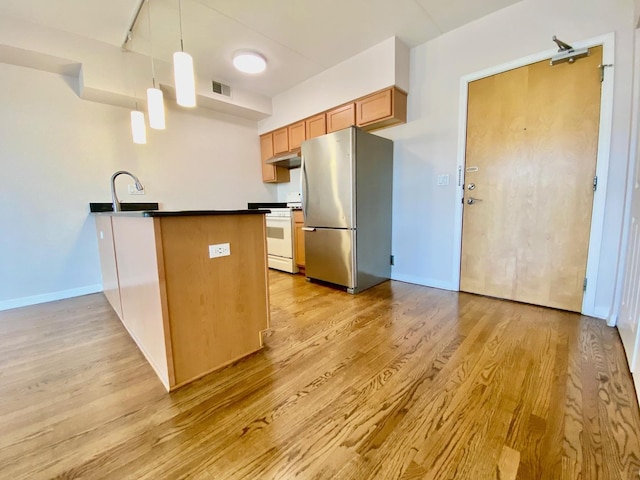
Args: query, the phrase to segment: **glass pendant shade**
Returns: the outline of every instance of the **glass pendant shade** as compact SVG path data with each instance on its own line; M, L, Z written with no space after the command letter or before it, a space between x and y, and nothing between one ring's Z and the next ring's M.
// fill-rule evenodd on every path
M176 98L178 105L186 107L196 107L195 83L193 63L193 59L188 53L182 52L175 52L173 56L175 85L176 89Z
M163 99L163 94L161 90L157 88L147 88L147 103L149 118L149 124L152 129L166 129L165 120L165 115Z
M133 142L136 144L146 144L146 130L144 118L144 114L142 112L135 110L137 111L131 111L131 127Z

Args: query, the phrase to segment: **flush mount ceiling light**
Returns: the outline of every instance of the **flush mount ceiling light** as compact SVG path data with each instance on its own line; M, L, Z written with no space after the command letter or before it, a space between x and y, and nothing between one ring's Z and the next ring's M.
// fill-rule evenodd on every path
M263 72L266 68L266 59L261 54L250 51L241 51L234 54L233 64L236 69L244 73L255 74Z

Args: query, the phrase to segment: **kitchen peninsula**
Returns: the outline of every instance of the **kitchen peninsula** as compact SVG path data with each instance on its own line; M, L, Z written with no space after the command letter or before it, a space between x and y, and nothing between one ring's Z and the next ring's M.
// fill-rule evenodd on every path
M166 389L170 391L262 348L262 332L269 326L269 312L264 211L250 210L231 211L157 211L96 213L95 218L105 295L124 325L159 377Z

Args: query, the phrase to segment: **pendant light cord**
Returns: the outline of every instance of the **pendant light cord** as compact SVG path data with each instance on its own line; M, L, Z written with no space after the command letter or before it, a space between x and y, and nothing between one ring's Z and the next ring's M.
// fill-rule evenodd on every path
M184 52L183 39L182 19L182 17L181 0L178 0L179 14L180 37L181 49L182 52Z
M147 0L147 10L148 18L149 32L150 56L151 60L152 78L153 88L156 88L155 71L154 61L153 54L153 45L152 38L151 21L150 4L150 0Z

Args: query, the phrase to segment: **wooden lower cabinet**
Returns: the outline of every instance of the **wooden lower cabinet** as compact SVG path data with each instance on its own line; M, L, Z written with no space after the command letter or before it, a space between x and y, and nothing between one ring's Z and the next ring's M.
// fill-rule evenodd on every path
M231 214L150 217L117 215L96 215L98 238L103 240L99 247L106 285L110 285L115 270L121 310L112 301L115 296L106 295L124 325L167 390L173 390L262 348L262 333L269 325L266 236L264 214ZM230 243L230 255L210 259L209 245ZM106 232L109 224L113 232L112 248L109 248Z
M303 214L301 210L296 210L294 212L295 248L295 260L298 267L301 271L301 273L304 273L305 267L305 254L304 231L302 228L304 227L304 219Z
M95 220L102 277L103 281L103 293L114 310L121 319L122 317L122 312L118 276L114 244L112 224L111 216L106 215L102 216L95 216Z

